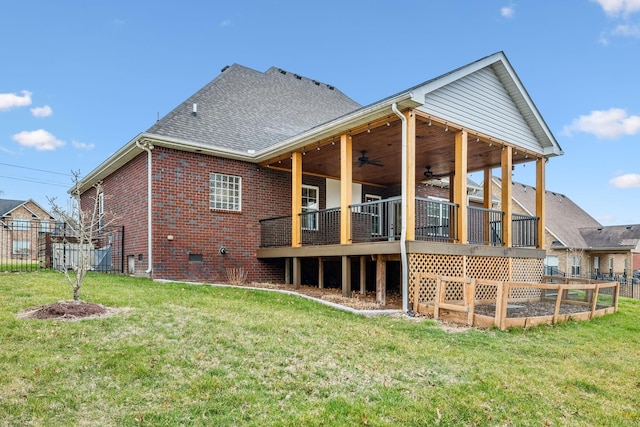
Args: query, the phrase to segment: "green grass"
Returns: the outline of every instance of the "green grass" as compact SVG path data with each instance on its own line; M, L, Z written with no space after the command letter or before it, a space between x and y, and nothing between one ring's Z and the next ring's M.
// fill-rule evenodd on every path
M472 329L461 333L448 332L432 321L418 321L395 317L363 318L293 296L254 290L156 283L144 279L94 274L87 276L81 298L122 310L113 317L75 322L23 320L15 316L22 309L71 298L71 289L61 274L52 272L0 274L0 425L174 426L178 425L319 426L367 425L372 426L486 426L634 426L640 424L640 301L621 299L619 313L584 322L506 331Z

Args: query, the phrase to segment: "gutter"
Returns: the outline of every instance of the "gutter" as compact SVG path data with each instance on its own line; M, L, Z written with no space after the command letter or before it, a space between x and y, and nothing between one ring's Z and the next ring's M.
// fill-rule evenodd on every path
M408 312L408 267L407 250L406 227L408 215L407 208L407 147L407 126L406 117L399 111L395 102L391 106L394 113L400 118L403 123L402 128L402 157L401 198L401 233L400 244L402 271L402 312Z
M154 147L151 143L147 141L142 145L138 139L135 143L137 147L147 152L148 156L147 172L148 200L147 199L148 206L147 210L148 238L148 269L144 272L150 275L152 271L153 259L153 246L152 223L152 155L151 151Z

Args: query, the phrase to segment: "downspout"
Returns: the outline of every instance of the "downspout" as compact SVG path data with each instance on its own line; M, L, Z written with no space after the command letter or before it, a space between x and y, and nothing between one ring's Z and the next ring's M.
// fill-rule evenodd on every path
M148 202L147 216L148 232L148 269L144 272L150 275L152 271L153 259L153 246L152 223L152 155L151 150L154 148L152 144L148 142L143 145L136 139L136 146L148 153L147 178L147 184L148 190L147 194Z
M393 112L401 119L402 123L401 143L402 149L402 156L401 198L401 231L400 244L402 271L402 312L408 312L408 266L407 251L406 226L408 217L407 206L407 157L407 125L406 118L398 109L396 103L393 103L391 107Z

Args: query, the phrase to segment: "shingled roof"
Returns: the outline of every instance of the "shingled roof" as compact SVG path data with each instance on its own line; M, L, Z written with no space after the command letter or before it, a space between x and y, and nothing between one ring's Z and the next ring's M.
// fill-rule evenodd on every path
M319 125L360 108L360 105L332 86L273 67L263 73L234 63L222 70L221 74L149 128L147 133L243 152L258 151Z
M23 204L27 202L23 200L21 200L0 199L0 217L4 217L5 216L18 207Z
M563 194L558 193L546 190L545 193L545 225L547 230L557 239L557 243L552 243L552 247L563 246L569 248L589 248L580 231L581 228L602 228L602 225L569 198ZM520 183L514 182L512 188L512 199L517 203L530 215L535 215L536 209L536 191L535 187ZM498 178L494 177L494 182L500 185L502 181Z
M584 228L579 230L582 237L590 248L607 249L634 249L640 252L640 224L628 225L611 226L591 228Z

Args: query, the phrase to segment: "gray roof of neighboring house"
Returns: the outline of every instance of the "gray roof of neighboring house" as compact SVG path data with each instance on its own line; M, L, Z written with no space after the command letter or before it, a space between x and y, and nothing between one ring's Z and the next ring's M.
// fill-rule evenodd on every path
M580 231L581 228L593 228L602 227L601 224L565 195L547 190L545 193L545 226L548 231L557 238L558 243L550 245L553 247L561 246L571 248L585 248L590 247L584 239ZM536 209L536 191L535 187L520 183L513 182L512 193L513 200L517 203L531 215L535 215ZM499 178L494 177L494 181L499 183L501 182Z
M604 249L615 248L637 248L640 243L640 224L623 225L589 228L583 228L579 230L582 237L590 248L595 249L600 248Z
M0 217L4 217L5 216L16 208L25 203L27 202L23 200L21 200L0 199Z
M273 67L263 73L240 65L235 64L223 69L221 74L149 128L148 133L219 147L241 151L260 150L362 107L334 87ZM194 114L194 103L197 110Z

